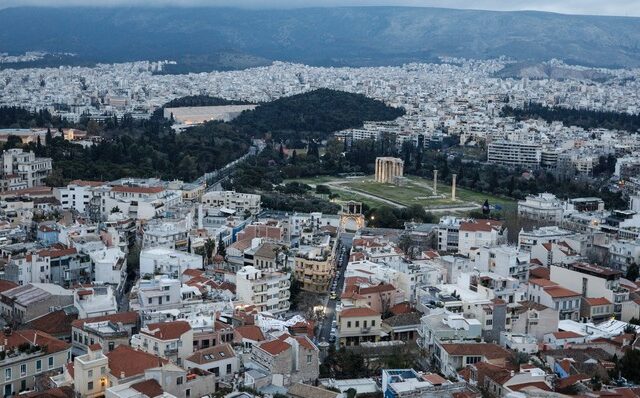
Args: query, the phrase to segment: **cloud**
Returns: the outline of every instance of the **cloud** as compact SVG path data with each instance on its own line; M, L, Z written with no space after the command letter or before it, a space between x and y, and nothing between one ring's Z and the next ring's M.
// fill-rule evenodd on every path
M627 16L640 16L640 0L0 0L0 8L19 6L151 6L155 7L178 6L225 6L259 8L278 8L332 6L425 6L451 8L479 9L505 11L524 10L532 10L574 14L612 15Z

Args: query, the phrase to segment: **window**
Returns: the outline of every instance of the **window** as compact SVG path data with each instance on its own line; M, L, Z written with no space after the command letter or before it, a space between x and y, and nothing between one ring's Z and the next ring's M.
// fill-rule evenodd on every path
M115 347L114 342L109 342L108 345L108 349L109 351L113 351Z
M355 321L355 327L359 327L359 321Z
M93 377L93 370L89 370L88 373L88 377L91 378Z
M48 365L49 369L52 369L54 366L54 357L52 356L48 358Z
M190 389L186 389L186 397L190 397Z
M149 298L148 300L148 304L152 304L152 298Z
M181 376L177 377L177 379L176 384L178 385L182 385L183 383L183 378L184 377Z
M351 328L351 321L348 321L347 323L347 327L350 328Z
M89 381L91 382L88 382L87 388L89 391L93 390L94 385L93 381Z
M312 357L313 359L312 355L307 355L307 364L311 364L312 362Z
M37 360L36 363L36 372L40 372L42 369L42 362L41 360Z
M11 368L7 368L6 370L5 368L5 380L7 381L11 380L12 376Z
M232 366L231 364L227 364L226 368L226 372L227 374L231 374L232 372Z
M106 373L106 367L102 366L104 367L101 367L101 375L105 375Z
M371 326L374 327L375 327L375 322L376 324L375 320L372 320L371 322Z
M25 364L21 364L20 367L20 373L21 377L24 377L26 375L27 369L27 365Z

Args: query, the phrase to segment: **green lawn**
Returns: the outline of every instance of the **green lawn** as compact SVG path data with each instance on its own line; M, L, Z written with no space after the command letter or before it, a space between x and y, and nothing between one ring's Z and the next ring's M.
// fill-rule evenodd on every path
M432 180L413 176L407 176L408 180L406 186L397 186L390 184L381 184L373 181L373 176L365 176L354 178L342 178L327 176L320 176L312 178L292 179L284 182L296 181L314 186L320 184L335 184L331 188L332 192L339 194L341 200L354 200L363 202L374 208L385 203L366 197L355 192L347 192L339 189L340 186L379 197L408 206L415 204L423 205L427 208L452 207L460 207L473 204L482 205L486 199L493 205L499 204L503 209L515 207L516 201L457 187L456 192L457 201L452 202L450 198L451 192L450 184L438 183L438 194L446 196L442 198L424 198L433 196L432 188Z

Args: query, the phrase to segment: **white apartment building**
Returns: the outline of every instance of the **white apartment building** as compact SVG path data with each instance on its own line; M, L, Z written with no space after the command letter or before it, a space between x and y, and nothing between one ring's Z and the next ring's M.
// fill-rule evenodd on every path
M164 275L159 275L149 279L140 279L137 285L132 291L130 300L131 309L135 311L156 311L170 309L180 308L182 304L181 284L180 280L170 278Z
M236 273L236 295L237 299L246 305L252 305L257 307L259 312L269 312L273 314L277 314L287 311L290 306L290 273L285 273L258 269L252 266L244 266Z
M127 262L125 253L119 247L110 247L88 253L94 268L94 280L97 282L118 286L126 279L126 264Z
M619 319L622 309L622 302L627 301L629 297L629 291L620 285L619 281L621 276L621 272L616 270L592 264L584 263L576 263L561 266L557 265L550 265L550 280L560 285L580 293L583 297L596 298L603 297L614 304L614 316Z
M577 292L561 286L554 282L544 279L531 279L527 287L527 296L529 301L551 308L558 312L560 320L578 320L579 318L581 303L581 295Z
M529 231L521 230L518 237L518 245L520 250L525 251L531 251L533 247L539 244L550 243L554 243L574 235L574 232L562 229L556 226L546 226Z
M469 255L473 248L477 248L485 246L494 246L500 244L506 243L507 239L507 231L502 222L493 220L472 220L467 222L462 222L459 227L458 246L458 253L465 255Z
M33 152L25 152L21 149L17 148L14 148L3 151L2 155L3 167L3 173L5 176L12 175L18 175L22 181L26 182L28 188L44 185L44 179L51 173L52 167L52 162L51 158L37 158Z
M548 193L543 193L536 195L528 195L524 201L518 201L518 216L528 219L555 224L559 224L562 220L564 212L564 207L562 201L558 199L555 195Z
M91 200L94 196L94 188L104 184L101 182L93 181L73 180L65 187L54 188L53 193L56 199L60 202L62 209L67 210L74 210L81 214L88 214Z
M186 246L188 242L187 237L190 226L183 222L161 222L157 223L147 224L144 230L143 240L142 244L143 248L160 247L174 249L181 246Z
M514 141L499 140L489 143L488 148L487 159L489 163L494 163L512 166L535 167L540 166L542 149L541 145L533 143Z
M338 228L340 223L340 219L338 215L324 214L320 212L314 212L310 213L295 213L289 217L289 232L290 236L297 236L301 235L304 229L309 228L314 231L324 226L330 226Z
M521 282L525 282L529 278L530 259L531 257L529 253L519 251L516 247L504 245L491 247L481 247L477 252L475 262L477 269L495 273L504 277L509 277L517 279Z
M448 216L440 219L440 221L436 228L437 242L437 251L454 252L458 251L459 232L460 224L466 220L461 219L454 217Z
M142 351L168 359L181 366L184 360L193 353L193 340L194 333L189 322L180 320L180 321L153 323L149 324L141 329L139 334L133 335L131 339L131 346Z
M211 207L223 207L240 214L241 213L248 212L255 215L259 213L261 209L261 199L260 195L241 193L234 191L211 191L202 195L202 203Z
M140 253L140 271L141 275L150 274L148 275L160 274L164 274L173 276L178 279L186 269L201 269L203 266L203 259L201 255L184 252L164 247L153 247L144 249Z
M74 305L78 310L78 318L81 319L96 317L109 315L117 313L118 307L115 294L111 286L96 286L94 287L81 288L74 291Z

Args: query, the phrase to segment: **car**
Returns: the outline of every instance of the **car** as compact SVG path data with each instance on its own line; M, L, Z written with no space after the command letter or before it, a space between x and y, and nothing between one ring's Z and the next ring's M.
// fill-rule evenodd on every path
M329 342L333 343L335 342L337 338L336 335L331 335L329 339Z
M337 294L334 292L332 292L330 296L330 299L334 300L337 299Z
M337 325L337 320L334 319L332 322L332 328L335 328Z

